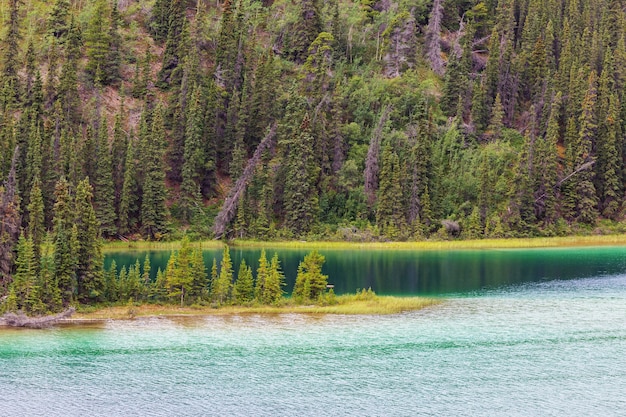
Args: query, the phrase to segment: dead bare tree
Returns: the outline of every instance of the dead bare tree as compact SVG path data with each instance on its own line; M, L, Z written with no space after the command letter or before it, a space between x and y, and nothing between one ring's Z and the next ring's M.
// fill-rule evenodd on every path
M426 32L426 44L425 42L427 56L433 70L437 75L444 76L444 62L441 56L441 24L444 10L443 5L444 0L434 0L433 5L429 19L429 23Z
M274 145L276 136L276 123L274 123L267 134L259 144L253 155L249 160L243 172L233 188L231 189L227 198L226 198L222 207L215 219L213 230L216 238L219 239L225 235L228 226L234 217L241 197L248 183L251 179L260 160L264 151L271 148Z
M586 170L590 168L596 163L595 159L590 161L586 162L579 166L572 172L557 182L554 187L555 189L559 187L568 180L579 173ZM537 203L544 199L547 195L547 193L544 193L538 197L534 202Z
M386 105L382 112L377 126L371 138L366 161L366 166L364 174L365 183L364 186L364 191L370 207L373 205L376 199L376 193L378 186L378 172L379 170L378 161L380 150L380 144L384 127L389 117L392 108L390 105Z

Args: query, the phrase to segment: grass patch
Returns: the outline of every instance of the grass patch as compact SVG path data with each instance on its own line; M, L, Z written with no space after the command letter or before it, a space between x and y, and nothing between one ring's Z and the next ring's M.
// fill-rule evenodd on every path
M166 242L150 241L115 241L111 242L105 242L103 246L103 252L126 251L137 251L160 250L179 250L181 246L181 241L170 241ZM205 241L191 242L189 246L193 248L210 249L220 249L224 247L224 243L222 241L212 240L207 240Z
M295 249L320 250L324 249L337 250L446 250L469 249L514 249L556 247L598 246L617 246L626 245L626 234L616 234L612 235L596 235L553 237L464 240L438 241L379 242L312 241L276 241L234 240L227 243L233 247L252 248ZM160 242L150 241L105 242L103 246L103 252L125 251L178 250L181 246L181 241ZM191 247L205 249L222 249L225 242L214 240L191 242Z
M529 248L592 246L615 246L626 245L626 234L618 234L614 235L601 235L552 237L493 239L469 240L437 241L391 242L364 242L312 241L269 241L235 240L228 243L235 247L301 249L314 249L349 250L360 249L383 250L445 250L468 249L496 249L517 248L521 249Z
M437 299L420 297L399 297L374 295L367 297L363 297L358 294L336 296L332 305L296 305L287 300L284 305L278 306L257 305L247 306L227 306L216 308L209 306L199 306L181 307L173 305L167 305L145 304L132 307L132 311L126 306L121 305L94 309L82 310L74 314L73 319L84 320L127 319L138 317L165 316L192 316L217 315L268 314L330 314L353 315L386 315L418 310L443 302Z

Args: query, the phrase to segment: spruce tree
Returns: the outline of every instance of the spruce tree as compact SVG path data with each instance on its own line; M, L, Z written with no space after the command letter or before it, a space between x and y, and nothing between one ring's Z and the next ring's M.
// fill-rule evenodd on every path
M119 293L117 277L117 265L115 260L113 260L109 268L105 273L105 284L103 294L103 298L107 301L112 303L118 301L118 295Z
M300 134L292 140L287 156L287 176L285 183L284 199L286 224L289 229L297 235L307 234L315 220L318 209L318 197L315 182L319 169L314 165L313 140L309 118L306 114L300 126Z
M323 274L321 270L326 258L315 250L304 256L304 260L300 262L292 295L296 302L301 303L305 303L311 301L316 301L326 290L328 276Z
M67 19L70 13L70 2L67 0L56 0L47 21L47 30L48 36L54 37L62 43L67 35L69 30Z
M259 265L256 272L256 279L254 291L254 297L258 302L262 302L263 296L265 290L266 282L268 278L270 272L270 268L269 263L267 259L266 254L263 248L259 259Z
M246 265L245 259L242 259L233 289L233 299L236 304L245 304L251 302L254 298L254 282L251 268Z
M45 228L44 203L41 188L41 182L38 177L35 177L30 195L30 202L28 206L29 219L28 224L28 237L32 240L34 247L36 258L39 259L39 248L45 237L46 230Z
M276 304L281 300L283 293L282 287L285 285L284 276L280 268L280 264L277 253L275 253L271 260L269 268L269 272L266 278L261 299L264 304Z
M181 201L180 200L181 216L184 221L189 222L193 219L194 215L200 211L202 200L200 185L202 173L204 166L203 137L204 130L203 121L203 114L200 99L200 88L195 88L191 98L184 145L184 160L182 168Z
M138 192L138 187L136 175L136 162L134 148L134 140L131 138L128 142L125 161L123 183L122 187L118 217L119 233L126 234L136 229L138 219L139 203Z
M91 80L98 80L105 85L109 83L109 78L106 72L107 66L107 56L109 52L110 45L110 41L108 30L108 17L110 13L107 4L106 0L96 0L89 20L87 24L85 35L85 41L86 53L88 60L85 69Z
M21 88L18 75L19 51L19 42L21 38L19 25L21 20L19 7L22 1L18 0L9 0L9 17L6 23L6 29L5 36L2 42L2 71L0 81L0 85L6 93L4 100L5 103L13 103L19 101Z
M323 26L321 17L319 0L302 0L300 4L298 19L289 32L288 45L288 49L289 57L298 63L303 63L306 58L307 52L309 47L323 29Z
M177 70L187 52L187 22L185 14L185 4L183 0L171 0L168 12L168 26L167 37L162 62L162 66L157 76L157 86L163 89L180 84L180 73L177 77Z
M562 97L561 92L557 93L552 102L550 115L546 134L544 142L545 150L543 157L541 173L542 177L539 200L543 203L542 208L544 223L549 225L555 223L558 217L557 208L557 200L558 160L558 144L560 140L560 130L559 121L561 117L561 107Z
M100 225L100 230L103 237L113 237L117 233L115 206L115 195L111 155L108 138L108 129L106 120L104 117L99 128L96 155L97 155L95 175L93 183L94 187L94 203L97 221Z
M18 241L17 248L17 255L15 265L16 270L12 285L12 289L17 299L17 308L28 313L32 313L41 309L38 304L42 302L39 298L39 289L37 279L37 268L33 244L30 238L25 238L23 234Z
M207 298L208 288L208 283L206 271L201 249L196 248L192 252L190 265L192 278L190 296L195 298L197 300L203 300Z
M229 303L232 297L233 273L232 263L228 246L225 246L221 263L220 264L220 269L218 277L212 284L212 298L219 305L223 305Z
M575 168L578 169L585 164L593 162L595 159L592 154L593 144L597 130L596 110L597 96L596 76L593 70L589 78L587 92L583 101L580 122L579 138L576 151ZM576 192L577 196L576 215L576 220L581 223L594 224L597 216L597 199L595 187L593 183L594 174L592 169L584 169L577 175L576 182Z
M39 291L39 296L44 307L45 305L46 311L54 313L59 311L62 307L62 302L61 293L55 276L54 265L54 255L53 257L51 242L47 242L42 248L42 251L40 255L38 283Z
M153 121L151 132L151 137L146 142L145 157L143 169L144 174L143 193L141 205L141 222L144 233L149 239L153 239L157 238L166 231L166 226L167 210L165 206L166 193L163 163L163 155L165 144L165 133L163 121L162 110L157 108Z
M78 246L77 237L78 231L73 219L73 203L70 192L69 184L63 176L57 183L55 189L56 201L54 205L54 224L53 233L54 255L54 267L55 277L59 287L64 306L74 299L76 287L76 267L78 262L77 255Z
M376 210L376 222L380 229L390 238L394 239L399 237L400 231L404 229L406 225L406 220L404 217L403 202L403 198L401 186L401 177L399 157L390 144L388 144L383 147L378 194L378 202Z
M75 215L74 222L77 228L77 246L76 250L77 260L76 270L77 284L77 296L79 301L85 303L103 301L104 284L103 269L103 258L101 250L100 228L92 202L92 188L87 177L77 185L75 200Z

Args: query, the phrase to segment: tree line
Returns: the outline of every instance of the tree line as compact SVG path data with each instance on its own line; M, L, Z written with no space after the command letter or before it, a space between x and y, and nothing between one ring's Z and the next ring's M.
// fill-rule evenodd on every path
M17 250L16 271L0 309L5 312L20 311L30 315L42 315L57 312L75 303L108 305L132 303L173 303L181 306L198 305L212 305L216 307L231 305L251 306L256 305L282 306L286 301L284 288L285 280L277 253L269 261L263 249L261 253L256 274L243 258L236 273L230 256L229 247L225 246L219 266L214 257L211 269L208 273L200 249L191 247L189 239L184 237L180 249L172 252L165 270L158 269L155 279L151 279L151 266L148 254L142 264L137 260L133 265L118 267L114 260L106 270L97 249L90 255L99 259L100 267L94 267L91 275L84 274L78 265L78 259L75 255L73 268L63 263L70 256L56 256L56 251L48 244L42 246L44 253L40 254L38 264L32 239L20 236ZM334 295L332 289L327 289L328 276L321 273L325 257L314 250L305 256L299 265L291 299L295 304L324 303L332 302Z

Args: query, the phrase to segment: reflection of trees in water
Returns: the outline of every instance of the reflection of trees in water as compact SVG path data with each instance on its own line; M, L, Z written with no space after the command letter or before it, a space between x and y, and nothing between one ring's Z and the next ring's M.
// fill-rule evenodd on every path
M575 248L571 249L495 250L475 251L418 251L320 250L327 260L322 271L329 276L329 283L334 284L336 293L351 293L360 288L371 288L379 294L433 294L460 293L554 279L565 280L620 273L626 271L626 250L617 248L598 248L586 249ZM308 250L277 250L267 249L268 256L278 253L287 283L286 291L291 292L295 279L298 265ZM246 249L232 248L231 254L236 271L242 259L256 271L260 249ZM148 252L138 252L124 253L117 252L106 254L105 267L115 258L118 267L133 265L138 258L142 262ZM158 269L164 269L171 253L167 251L150 252L153 280ZM220 264L221 250L204 250L205 263L209 268L214 257Z

